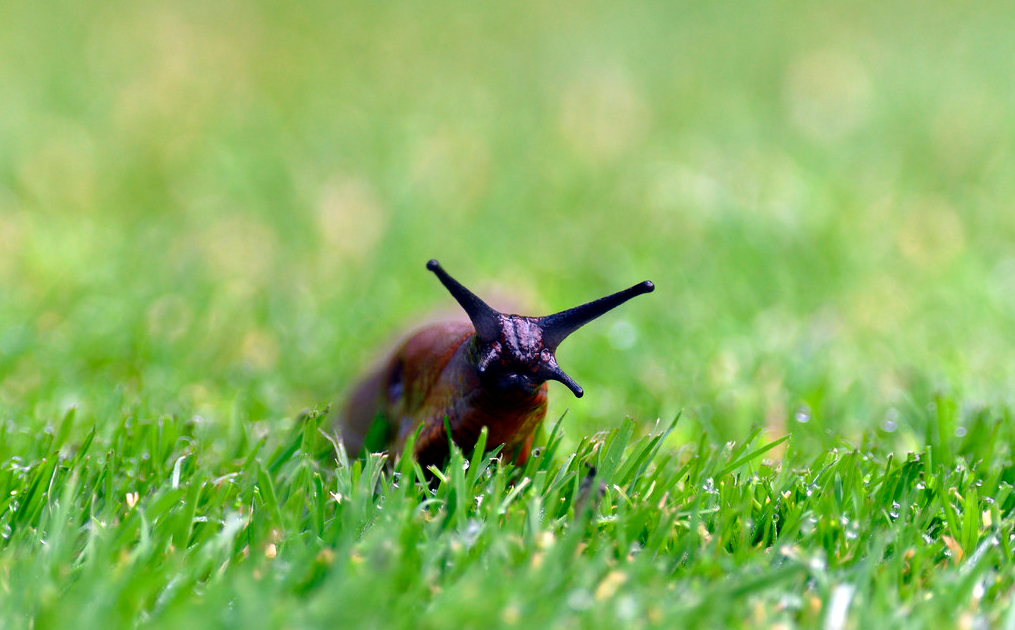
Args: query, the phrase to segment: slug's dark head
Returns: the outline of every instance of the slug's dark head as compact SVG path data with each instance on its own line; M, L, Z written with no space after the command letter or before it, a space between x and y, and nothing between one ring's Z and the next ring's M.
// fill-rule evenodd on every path
M467 313L476 331L478 354L476 363L481 380L500 389L515 389L534 393L546 380L555 380L565 384L578 398L584 394L582 388L557 365L555 354L558 345L568 336L580 327L634 297L654 290L653 282L645 281L619 292L558 313L542 317L532 317L499 313L445 272L436 260L430 260L426 267L435 274Z

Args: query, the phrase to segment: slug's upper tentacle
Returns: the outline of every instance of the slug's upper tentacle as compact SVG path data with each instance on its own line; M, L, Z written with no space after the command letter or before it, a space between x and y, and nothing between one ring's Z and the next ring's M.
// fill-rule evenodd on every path
M542 330L543 341L546 346L553 350L568 336L581 327L636 296L654 291L654 284L650 281L644 281L627 289L560 312L536 319Z
M498 322L500 314L477 296L444 271L436 259L431 259L427 264L427 269L434 273L467 313L481 340L488 342L495 341L499 336L499 327Z

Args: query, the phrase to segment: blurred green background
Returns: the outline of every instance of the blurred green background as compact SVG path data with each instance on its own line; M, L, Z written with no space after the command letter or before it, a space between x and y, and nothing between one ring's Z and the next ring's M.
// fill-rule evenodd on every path
M100 422L117 406L137 406L138 413L198 416L210 423L263 422L269 429L300 409L330 403L394 336L426 314L455 305L423 265L431 256L478 293L504 292L542 315L651 278L658 288L569 339L559 353L561 363L588 391L581 401L552 384L551 418L569 410L565 426L571 436L617 424L626 414L645 424L684 412L684 439L705 428L718 439L737 438L756 423L814 445L869 430L905 446L923 443L936 391L965 402L962 414L1012 405L1015 322L1015 4L996 2L679 2L365 3L343 2L15 2L0 2L0 414L18 426L49 421L71 404Z

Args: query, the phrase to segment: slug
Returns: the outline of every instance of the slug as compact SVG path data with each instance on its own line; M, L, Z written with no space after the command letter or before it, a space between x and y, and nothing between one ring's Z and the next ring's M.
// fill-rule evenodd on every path
M563 383L577 397L583 396L583 389L557 365L555 350L575 330L634 297L654 290L653 282L645 281L622 291L542 318L497 312L451 276L433 259L425 267L434 273L467 314L471 322L446 322L430 324L410 335L378 369L366 375L352 389L337 421L340 436L350 455L367 450L401 453L408 438L419 429L412 453L425 470L429 465L442 466L449 454L447 422L452 440L466 452L472 451L483 426L488 427L487 450L503 445L502 452L520 465L528 459L537 429L546 415L549 379Z

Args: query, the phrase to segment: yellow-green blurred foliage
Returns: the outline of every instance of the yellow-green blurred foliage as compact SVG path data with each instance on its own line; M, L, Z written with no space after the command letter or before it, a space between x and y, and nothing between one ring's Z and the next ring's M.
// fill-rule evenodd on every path
M99 414L110 393L146 404L149 413L200 414L211 420L278 418L331 400L398 330L451 300L422 265L433 256L471 288L515 294L537 314L570 306L647 278L659 288L576 335L560 350L561 363L589 392L580 402L554 384L551 414L570 408L569 426L581 431L614 424L626 413L643 422L684 413L725 437L756 423L812 435L874 427L919 428L925 401L937 387L957 391L973 406L1010 400L1015 352L1015 43L1015 6L1009 3L889 2L426 2L24 2L0 2L0 408L16 420L77 403Z

